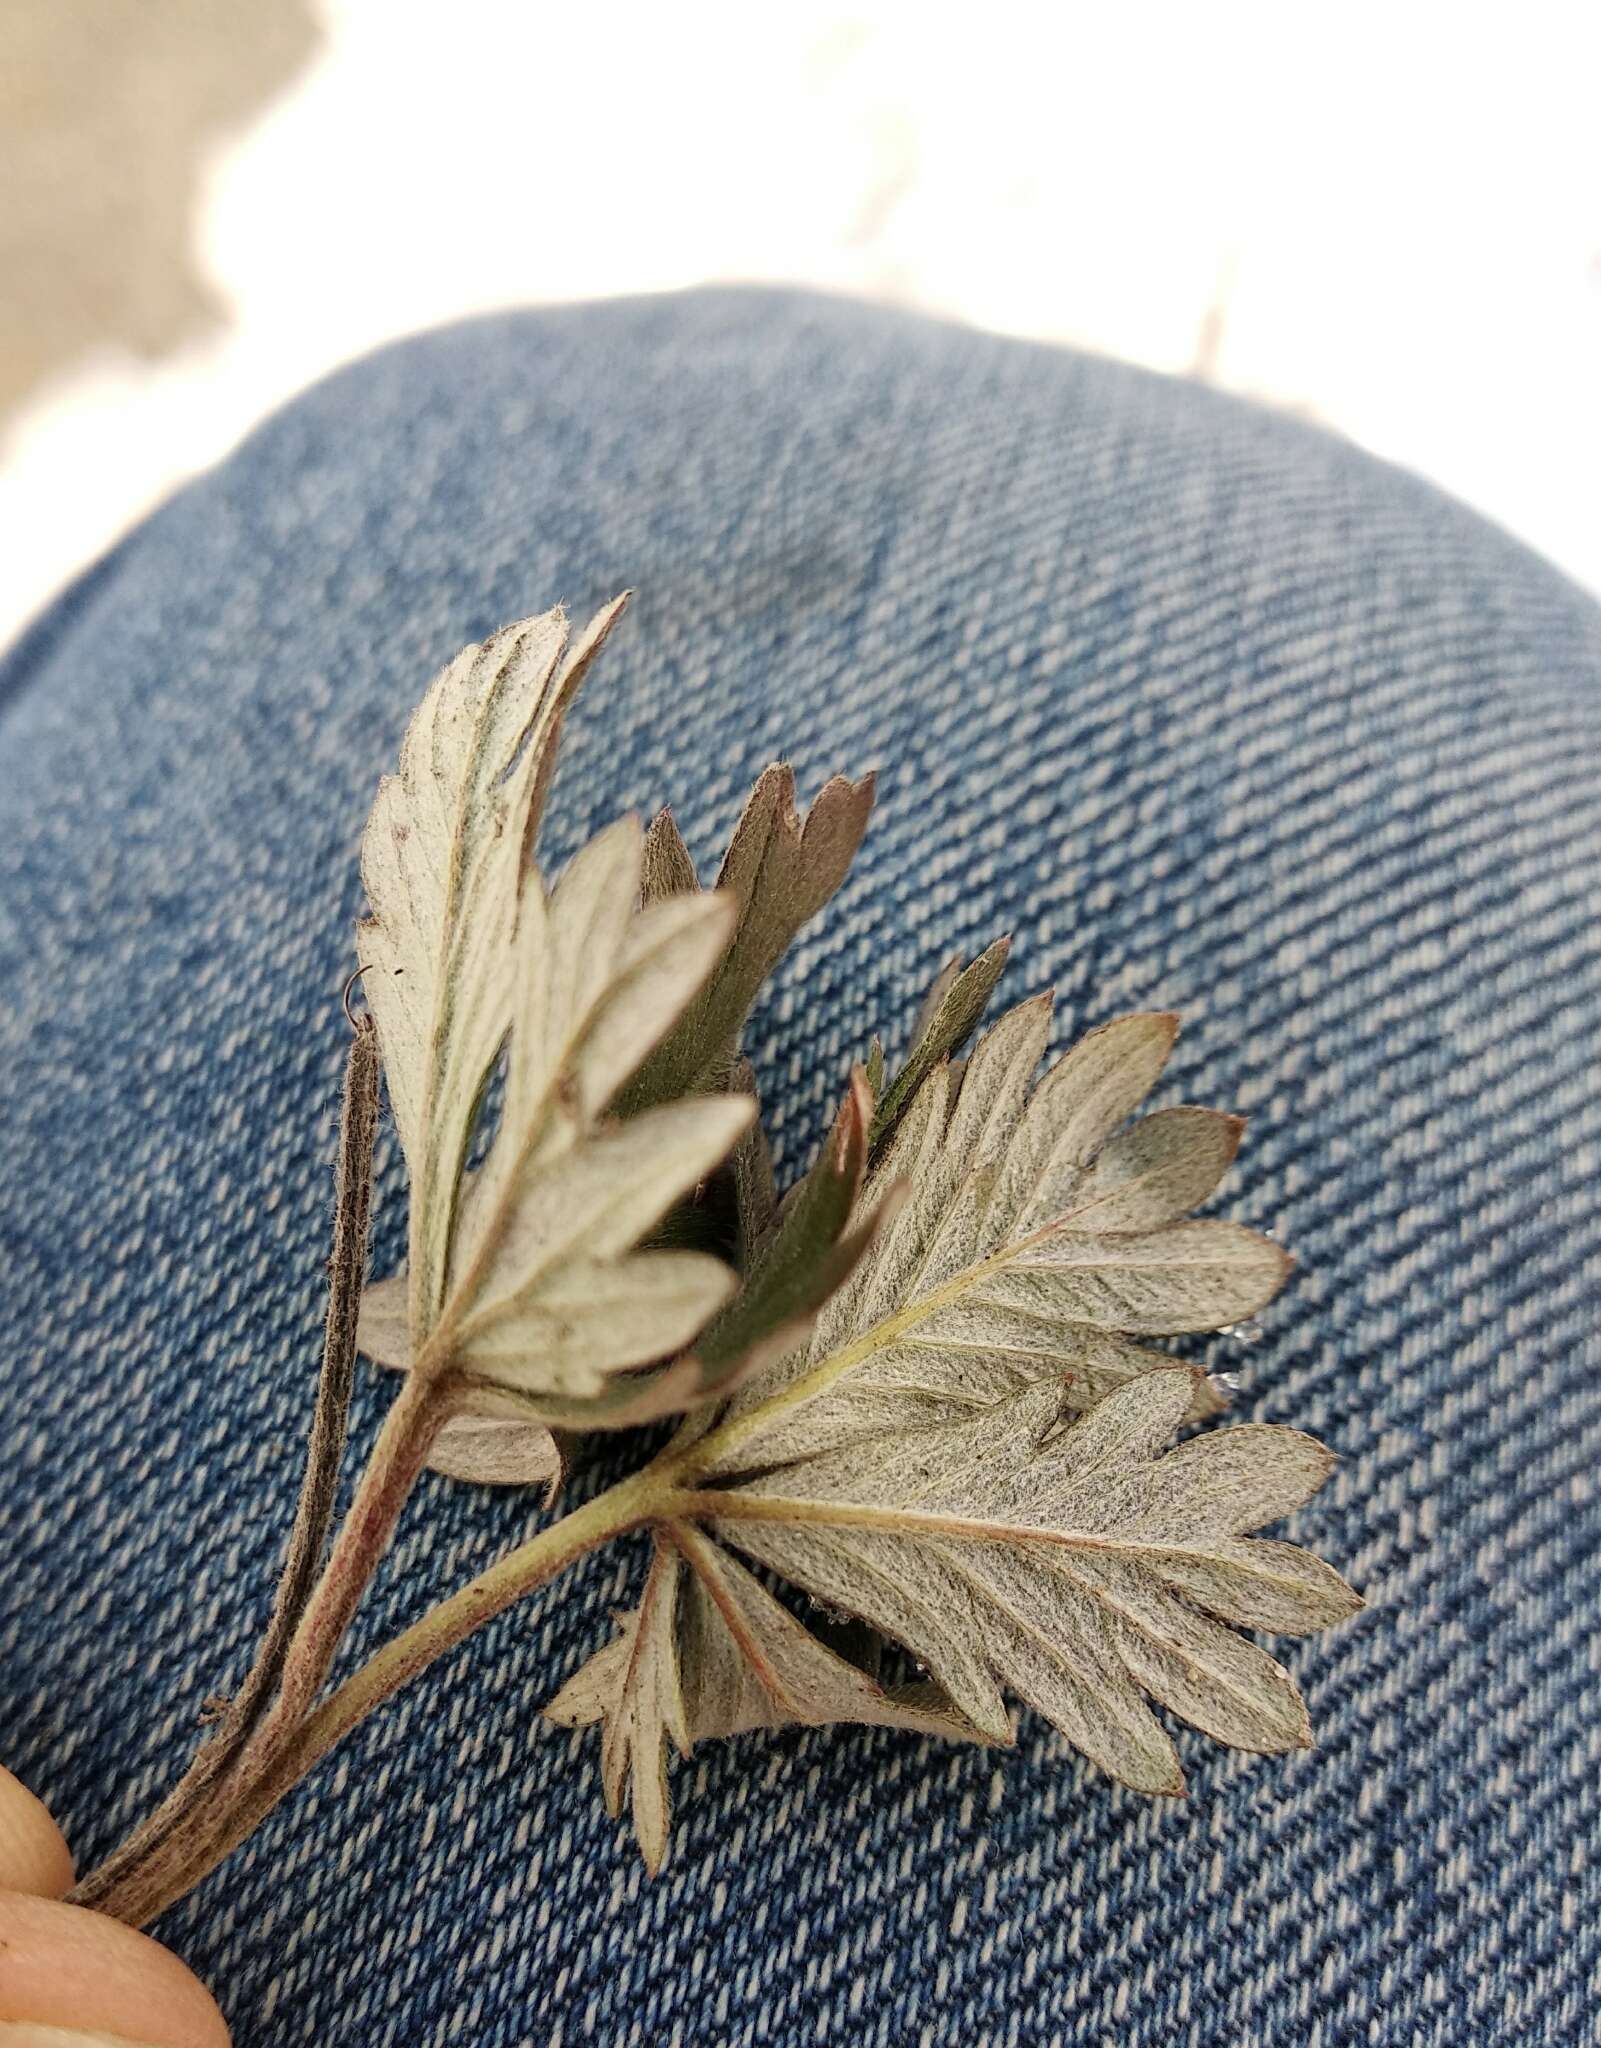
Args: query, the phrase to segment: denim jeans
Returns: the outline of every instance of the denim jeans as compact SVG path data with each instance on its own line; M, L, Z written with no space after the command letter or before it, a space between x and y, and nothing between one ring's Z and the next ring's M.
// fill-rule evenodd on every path
M807 793L834 770L882 769L880 805L854 876L782 971L751 1035L784 1175L808 1158L852 1058L881 1027L895 1044L943 957L1015 933L1003 1000L1056 983L1059 1039L1136 1006L1185 1015L1164 1096L1243 1109L1251 1130L1219 1210L1280 1234L1301 1263L1261 1323L1188 1348L1239 1381L1236 1414L1305 1426L1341 1453L1338 1475L1292 1528L1367 1593L1367 1612L1327 1637L1277 1645L1304 1687L1321 1746L1291 1759L1252 1760L1183 1735L1189 1798L1155 1803L1112 1787L1027 1713L1011 1755L850 1728L735 1740L679 1768L674 1856L655 1883L599 1803L594 1751L538 1718L641 1567L628 1542L488 1627L360 1730L156 1930L214 1985L242 2048L859 2043L926 2048L1558 2044L1593 2039L1601 1945L1599 1642L1601 1011L1601 612L1551 568L1427 486L1301 424L1135 370L809 291L723 288L493 317L392 347L318 385L140 527L43 616L0 669L0 1323L3 1757L54 1803L86 1867L150 1805L190 1754L203 1698L237 1683L264 1616L293 1501L316 1364L360 825L421 687L464 642L560 598L578 620L624 585L638 593L573 716L544 843L552 864L619 811L672 801L694 852L709 864L759 768L787 753ZM537 1501L427 1480L347 1650L351 1659L534 1524ZM385 1141L373 1270L400 1256L404 1181ZM356 1434L366 1441L393 1383L363 1371Z

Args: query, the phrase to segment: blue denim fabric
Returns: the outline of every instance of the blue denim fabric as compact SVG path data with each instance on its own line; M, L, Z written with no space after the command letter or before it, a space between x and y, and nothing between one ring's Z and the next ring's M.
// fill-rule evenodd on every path
M1327 1638L1278 1645L1305 1688L1322 1747L1284 1761L1238 1758L1184 1733L1189 1799L1155 1804L1112 1787L1027 1714L1010 1757L843 1729L712 1746L676 1774L676 1850L654 1885L599 1804L593 1747L543 1726L536 1708L601 1639L641 1560L628 1544L496 1623L366 1726L159 1930L216 1988L241 2046L858 2043L925 2048L1556 2044L1592 2039L1601 1949L1597 1773L1600 1068L1601 613L1541 561L1419 482L1282 417L1121 367L807 292L726 288L493 318L394 347L322 383L144 525L40 621L0 670L0 1147L3 1755L53 1802L86 1864L146 1809L187 1758L204 1696L237 1680L263 1618L292 1502L315 1370L359 827L423 683L465 641L561 598L578 619L626 584L638 595L573 718L545 844L553 863L620 810L673 800L693 849L709 862L759 767L788 750L808 791L834 769L885 771L861 865L759 1011L752 1045L788 1173L802 1163L868 1034L903 1037L916 996L950 948L1017 934L1004 999L1056 982L1059 1040L1128 1007L1175 1006L1188 1023L1162 1096L1240 1108L1253 1121L1221 1210L1282 1235L1302 1263L1262 1325L1195 1349L1242 1381L1237 1411L1314 1430L1345 1462L1294 1531L1367 1591L1370 1610ZM532 1502L428 1481L358 1630L352 1656L530 1526ZM405 1203L392 1145L381 1173L375 1271L398 1256ZM391 1392L363 1372L358 1436Z

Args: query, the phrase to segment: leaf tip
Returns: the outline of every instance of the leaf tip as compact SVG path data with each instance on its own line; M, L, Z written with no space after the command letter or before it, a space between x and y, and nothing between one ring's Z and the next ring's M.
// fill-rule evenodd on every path
M604 637L626 609L634 594L633 588L628 587L598 607L588 630Z
M1270 1237L1263 1234L1263 1242L1272 1247L1277 1267L1277 1276L1268 1299L1270 1300L1287 1284L1299 1263L1297 1255Z
M1307 1709L1298 1687L1292 1686L1295 1717L1295 1723L1290 1736L1285 1745L1285 1752L1310 1751L1316 1747L1316 1740Z
M1227 1411L1231 1403L1231 1389L1219 1376L1202 1371L1198 1376L1192 1394L1191 1408L1185 1418L1186 1423L1196 1423L1214 1418Z

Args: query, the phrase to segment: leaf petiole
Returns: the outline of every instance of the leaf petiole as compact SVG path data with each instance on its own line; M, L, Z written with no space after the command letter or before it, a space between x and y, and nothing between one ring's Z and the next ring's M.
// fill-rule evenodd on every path
M356 1325L365 1272L372 1185L371 1165L379 1110L379 1049L371 1015L354 1016L342 1096L335 1191L335 1223L321 1368L301 1492L269 1623L250 1671L226 1709L221 1722L167 1798L70 1895L75 1904L103 1906L121 1882L175 1833L239 1759L278 1687L293 1637L311 1598L327 1544L347 1429L356 1355Z

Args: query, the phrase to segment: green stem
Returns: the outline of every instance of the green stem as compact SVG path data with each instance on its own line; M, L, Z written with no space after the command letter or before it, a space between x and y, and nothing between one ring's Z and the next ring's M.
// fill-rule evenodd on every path
M136 1925L145 1925L214 1870L292 1788L357 1725L407 1682L517 1600L539 1588L589 1550L648 1521L694 1518L717 1500L693 1491L698 1474L783 1398L696 1440L670 1444L649 1464L507 1554L376 1652L318 1707L312 1703L429 1446L439 1413L437 1388L411 1374L392 1408L355 1502L285 1663L283 1685L273 1710L206 1807L104 1901L105 1909Z
M881 1324L760 1407L726 1420L703 1437L669 1445L651 1464L515 1549L380 1650L319 1707L315 1703L362 1594L375 1571L450 1400L442 1379L419 1358L390 1410L354 1502L283 1658L278 1696L226 1771L136 1865L101 1886L101 1908L135 1925L146 1924L216 1867L331 1748L398 1688L493 1617L594 1546L647 1521L703 1512L693 1486L728 1453L787 1409L819 1393L854 1364L933 1311L969 1275Z
M511 1604L544 1584L588 1551L656 1516L675 1498L658 1466L635 1473L513 1550L390 1642L255 1761L250 1783L237 1791L226 1814L198 1841L189 1841L186 1855L167 1864L134 1902L138 1925L146 1924L200 1882L238 1846L285 1795L361 1721L403 1685Z

